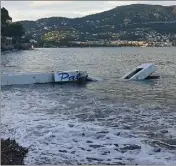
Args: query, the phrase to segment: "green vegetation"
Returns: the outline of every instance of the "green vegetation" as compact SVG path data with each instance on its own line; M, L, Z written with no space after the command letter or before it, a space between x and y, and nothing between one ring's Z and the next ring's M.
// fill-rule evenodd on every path
M4 50L5 50L9 48L15 48L19 47L17 48L21 47L19 46L21 42L21 38L25 33L25 31L22 24L18 22L14 22L13 24L12 19L11 17L10 17L7 9L3 8L1 8L1 44L2 42L1 49Z
M46 44L49 48L50 45L56 46L61 45L68 45L69 41L71 41L75 39L73 36L73 32L69 30L63 30L59 31L53 31L45 33L42 37L41 35L41 39L40 41L43 46L44 43L46 47Z
M8 31L9 25L12 20L12 19L9 15L8 11L4 8L1 8L1 35L4 36L8 36Z
M12 19L9 15L8 11L4 8L1 8L1 21L2 19L1 24L1 35L4 36L12 37L16 39L22 37L20 36L24 35L25 32L21 23L17 22L16 23L12 23Z
M43 35L41 38L43 41L53 41L57 42L69 36L71 36L71 32L69 31L52 31L50 32L49 32Z

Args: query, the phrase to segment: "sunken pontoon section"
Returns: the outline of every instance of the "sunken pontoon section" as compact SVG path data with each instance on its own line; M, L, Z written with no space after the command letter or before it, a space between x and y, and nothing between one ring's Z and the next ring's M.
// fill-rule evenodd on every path
M142 80L148 78L153 73L156 71L156 66L154 64L150 63L147 63L143 64L139 66L130 72L126 74L126 75L122 77L123 79L132 80Z

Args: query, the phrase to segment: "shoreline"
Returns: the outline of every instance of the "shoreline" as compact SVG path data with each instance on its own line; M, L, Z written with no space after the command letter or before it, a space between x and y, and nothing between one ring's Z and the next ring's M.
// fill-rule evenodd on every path
M2 50L1 48L1 53L5 53L12 52L21 51L32 50L44 48L175 48L176 46L149 46L145 47L141 46L62 46L56 47L52 46L54 47L37 47L29 49L16 49Z
M149 46L145 47L141 46L60 46L56 47L55 46L51 47L36 47L33 49L28 49L30 50L34 50L38 48L124 48L128 47L133 48L169 48L176 47L176 46Z

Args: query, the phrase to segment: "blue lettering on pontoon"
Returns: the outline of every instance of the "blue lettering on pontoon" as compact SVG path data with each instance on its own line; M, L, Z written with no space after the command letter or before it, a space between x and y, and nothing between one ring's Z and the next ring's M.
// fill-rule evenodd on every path
M75 80L75 77L73 76L71 76L70 75L69 80Z
M60 73L57 75L61 75L61 82L64 78L65 79L69 78L69 74L67 73Z
M60 73L57 75L61 76L61 81L67 79L71 81L72 79L72 81L76 80L80 80L81 78L81 74L79 73L75 76L69 76L69 73Z

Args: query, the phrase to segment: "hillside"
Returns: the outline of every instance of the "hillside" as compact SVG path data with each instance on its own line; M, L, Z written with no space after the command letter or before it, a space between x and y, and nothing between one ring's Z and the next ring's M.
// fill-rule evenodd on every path
M26 34L32 35L34 39L51 40L61 40L65 38L69 38L71 40L79 40L83 41L88 40L102 40L100 39L109 40L109 39L114 40L120 39L123 40L156 40L158 35L160 39L164 36L164 40L167 39L176 34L176 6L168 6L152 5L136 4L132 4L134 5L120 6L115 8L111 10L91 15L86 16L81 18L76 18L72 19L61 17L57 17L43 18L36 21L20 21L23 25L26 31Z

